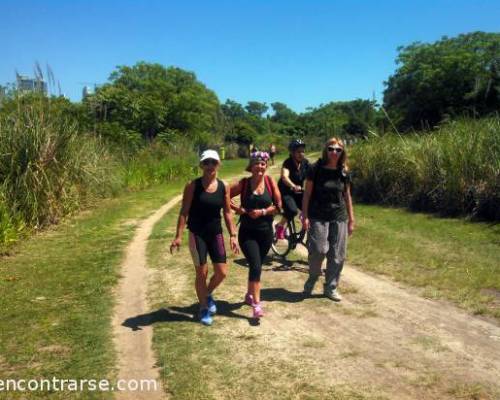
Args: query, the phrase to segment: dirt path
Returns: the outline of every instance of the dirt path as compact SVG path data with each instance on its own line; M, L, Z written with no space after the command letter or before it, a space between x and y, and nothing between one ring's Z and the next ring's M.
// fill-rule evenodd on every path
M136 236L128 248L118 294L119 302L114 322L116 345L120 355L119 378L159 378L151 348L152 324L156 323L160 340L166 344L160 353L171 379L177 379L193 366L210 365L212 373L200 377L209 398L231 399L251 397L255 398L338 399L500 399L500 327L496 322L473 316L445 301L428 300L421 297L416 289L403 286L384 277L369 275L346 265L341 287L345 299L339 304L322 298L320 284L311 298L304 299L301 293L307 270L305 263L298 260L290 270L274 260L264 268L262 294L266 315L257 326L250 318L250 309L241 303L246 284L246 268L241 267L241 259L231 262L230 276L217 292L220 312L211 328L191 324L195 310L191 260L185 247L174 260L165 251L163 268L153 272L155 285L153 298L159 303L167 301L167 307L154 311L147 306L146 297L148 273L145 260L146 241L155 222L180 200L178 196L139 225ZM161 391L144 395L121 393L119 398L164 398ZM210 348L199 341L207 331L215 336ZM182 346L183 336L187 347L180 353L170 346ZM305 258L305 249L299 248L296 255ZM180 376L171 369L172 363L178 366ZM172 390L172 397L186 398ZM133 321L133 316L142 316L140 321ZM151 314L152 321L143 318Z
M156 301L164 306L153 313L157 316L155 333L163 344L160 353L166 369L171 371L169 378L174 398L185 399L187 394L175 384L187 371L200 370L199 374L189 375L189 381L197 380L207 387L206 393L187 397L227 399L244 398L289 399L332 399L336 400L359 399L451 399L489 400L500 399L500 328L497 323L473 316L445 301L428 300L421 297L416 289L405 287L386 278L367 274L346 265L341 286L344 300L337 304L322 297L320 284L310 298L304 298L301 293L307 270L305 263L299 259L288 269L274 259L266 265L262 277L262 298L266 314L257 325L251 318L251 310L241 302L246 286L247 271L240 256L233 260L228 278L216 293L220 311L211 328L202 327L196 320L191 266L186 248L175 260L166 254L162 266L154 276ZM177 334L185 337L168 344ZM205 365L210 366L210 374L203 373ZM172 371L172 363L177 365L178 374Z
M125 258L121 267L121 277L116 294L116 303L113 320L114 343L118 353L118 374L117 379L131 380L154 379L158 384L156 391L128 391L116 392L116 399L162 399L166 397L161 386L154 355L151 348L152 336L152 328L148 326L138 328L134 325L133 316L143 314L149 310L146 299L148 271L146 267L146 246L153 227L158 220L181 200L181 196L176 196L146 219L140 223L133 239L127 248Z

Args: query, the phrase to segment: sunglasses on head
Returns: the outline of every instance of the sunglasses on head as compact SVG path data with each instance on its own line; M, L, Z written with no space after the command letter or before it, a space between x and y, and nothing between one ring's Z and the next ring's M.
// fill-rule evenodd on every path
M333 152L340 153L344 150L342 148L338 147L328 146L327 148L328 152Z
M207 159L202 161L202 164L206 166L211 165L216 165L218 164L217 160L211 159Z

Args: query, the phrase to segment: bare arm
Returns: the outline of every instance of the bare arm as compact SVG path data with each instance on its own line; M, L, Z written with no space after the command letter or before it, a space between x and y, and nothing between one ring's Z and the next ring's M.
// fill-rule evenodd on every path
M303 189L302 188L292 182L290 178L290 173L289 169L283 167L281 171L281 176L282 180L286 186L287 186L292 190L296 192L300 191Z
M310 198L314 187L314 184L312 180L306 179L304 195L303 194L302 209L303 217L304 221L303 224L303 228L308 231L310 223L308 215Z
M242 188L242 180L240 180L240 181L232 183L230 186L229 194L230 198L231 199L241 194ZM230 205L231 209L235 211L238 215L244 214L246 211L242 206L242 205L238 206L236 205L231 201L230 200Z
M194 191L194 186L193 182L189 182L191 183L186 184L183 195L182 205L178 219L177 223L176 234L175 238L172 242L170 248L171 254L175 248L179 248L181 243L182 237L183 232L186 225L187 218L191 207Z
M230 198L231 198L235 197L241 193L242 187L242 180L236 181L229 185L230 191Z
M351 235L354 230L355 224L354 212L353 208L351 190L351 186L352 185L348 184L345 191L345 197L346 205L348 216L348 234Z
M228 231L230 235L230 245L233 252L237 254L239 253L239 250L236 239L237 235L236 233L236 229L233 218L233 214L231 210L231 190L228 184L224 183L225 187L225 197L224 206L223 210L225 223Z
M305 189L303 197L302 206L302 210L303 216L304 218L308 218L308 214L309 204L314 185L313 181L308 179L307 178L305 185Z

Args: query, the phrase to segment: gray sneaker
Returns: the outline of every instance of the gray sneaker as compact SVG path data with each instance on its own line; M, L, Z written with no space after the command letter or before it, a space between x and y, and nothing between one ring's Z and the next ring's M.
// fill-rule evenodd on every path
M342 297L336 288L332 290L325 290L324 293L325 297L326 297L333 301L340 302L342 299Z
M304 285L303 294L306 296L310 296L312 293L315 285L317 281L317 278L315 278L309 277L306 281Z

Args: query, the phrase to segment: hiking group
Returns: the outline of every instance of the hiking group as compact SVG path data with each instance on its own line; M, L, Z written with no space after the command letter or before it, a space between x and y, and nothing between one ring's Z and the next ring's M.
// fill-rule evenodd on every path
M189 231L189 247L196 273L195 287L200 306L200 323L211 325L218 308L212 294L226 276L228 271L221 219L221 210L230 236L230 247L234 254L243 252L249 267L247 290L243 300L252 308L254 318L262 318L264 313L260 297L262 264L274 240L285 239L286 223L300 214L302 226L307 232L307 241L309 272L303 291L304 296L310 295L321 274L321 266L326 257L326 268L323 294L334 301L341 301L338 286L346 255L347 239L354 229L354 215L350 188L351 180L347 164L347 154L342 140L332 137L325 144L320 158L312 165L305 157L305 143L297 138L289 143L290 155L283 163L278 184L266 172L271 159L270 154L262 151L252 151L246 171L252 174L230 185L218 179L217 174L222 162L216 150L205 150L200 157L201 176L188 183L185 188L175 237L170 246L171 253L180 247L186 224ZM238 233L232 216L233 211L241 217ZM212 275L208 281L208 255L214 266ZM280 220L273 229L274 214L283 214ZM236 205L230 200L240 195L240 204Z

